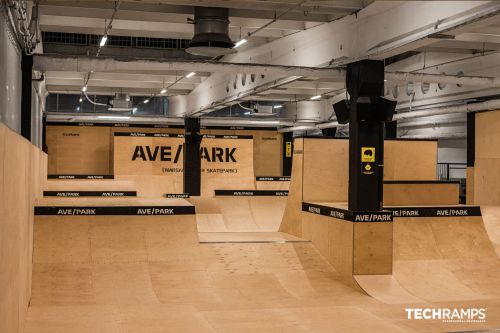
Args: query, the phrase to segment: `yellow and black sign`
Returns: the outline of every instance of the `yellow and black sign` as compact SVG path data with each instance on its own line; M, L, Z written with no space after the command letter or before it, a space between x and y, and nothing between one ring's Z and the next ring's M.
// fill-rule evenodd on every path
M375 162L375 147L361 147L361 162L368 162L372 163Z
M375 165L374 163L366 162L362 162L362 168L361 173L364 175L371 175L374 173L375 169Z
M286 142L286 157L292 157L292 142Z

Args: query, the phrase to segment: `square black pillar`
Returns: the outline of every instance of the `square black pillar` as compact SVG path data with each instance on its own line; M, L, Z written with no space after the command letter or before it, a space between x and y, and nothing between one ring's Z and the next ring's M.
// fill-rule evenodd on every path
M379 97L383 96L384 80L384 65L382 61L366 60L350 64L347 68L346 84L350 99L349 140L349 180L348 209L354 211L382 211L383 191L383 160L384 138L384 127L383 122L386 117L383 109L379 104Z
M389 122L387 122L385 124L385 138L388 139L396 139L397 137L397 120Z
M33 60L33 55L28 55L23 52L21 60L22 81L21 90L21 135L27 139L31 141L31 137L32 105L32 82Z
M192 196L199 196L201 193L201 161L200 148L202 139L202 135L200 133L200 118L185 118L185 140L183 152L183 183L184 193L187 193Z
M467 167L474 167L475 161L475 117L476 113L474 112L469 112L471 113L467 113Z
M291 176L292 163L293 145L293 132L286 132L284 133L283 134L283 143L282 150L283 148L282 163L282 176Z

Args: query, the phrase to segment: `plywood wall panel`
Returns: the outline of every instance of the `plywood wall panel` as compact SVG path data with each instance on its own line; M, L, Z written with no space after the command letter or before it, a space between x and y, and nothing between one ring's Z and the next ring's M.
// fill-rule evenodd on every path
M348 140L334 140L305 138L304 141L304 148L303 201L308 202L324 201L339 202L347 201L348 185L348 165L349 147Z
M83 126L49 126L47 128L47 144L49 148L49 173L54 174L113 174L113 165L114 133L119 132L164 133L177 134L184 134L184 128L153 128L131 127ZM254 168L256 176L280 176L282 172L282 134L273 131L263 130L237 130L203 129L201 134L254 135ZM81 155L82 150L85 154Z
M437 141L401 140L386 140L384 152L384 180L436 180L437 150Z
M384 205L386 206L437 205L455 205L459 204L459 184L457 183L404 183L386 183L384 186Z
M303 156L304 138L296 138L294 141L294 149L292 167L292 173L287 201L282 221L280 226L279 231L291 234L298 237L302 237L302 216L303 186Z
M0 265L1 269L0 280L0 332L22 332L24 320L30 297L31 283L33 212L33 205L34 197L41 193L42 179L46 178L45 154L33 146L25 139L0 124Z
M475 116L475 155L476 159L489 158L500 159L500 150L497 148L500 147L500 111L493 111L491 112L477 113Z

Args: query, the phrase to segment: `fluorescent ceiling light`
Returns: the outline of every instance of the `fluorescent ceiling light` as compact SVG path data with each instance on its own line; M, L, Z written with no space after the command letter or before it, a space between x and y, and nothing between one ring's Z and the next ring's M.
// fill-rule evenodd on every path
M106 43L108 38L105 34L101 39L100 43L100 47L103 47Z
M242 114L246 115L250 115L252 113L249 111L247 111Z
M87 90L87 86L85 86L82 88L82 92L86 92Z
M280 104L281 105L274 105L273 108L278 109L282 108L284 106Z
M145 104L149 103L149 98L145 100L142 102Z
M130 119L130 117L126 116L97 116L98 119L110 119L125 120Z
M164 87L160 92L160 94L165 94L167 91Z
M309 98L311 99L309 100L317 100L321 99L322 96L321 95L317 95Z
M247 39L242 39L236 43L234 47L235 48L236 48L246 43L247 41Z
M192 72L188 74L187 73L186 78L189 78L197 74L194 72Z

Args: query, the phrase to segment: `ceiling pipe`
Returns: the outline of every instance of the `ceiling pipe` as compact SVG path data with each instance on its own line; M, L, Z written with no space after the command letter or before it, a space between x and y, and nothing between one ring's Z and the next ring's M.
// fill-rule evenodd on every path
M409 135L402 135L401 138L416 139L463 139L467 137L467 134L464 132L461 132L457 133L444 133L432 135L427 134Z
M398 120L411 119L431 116L458 113L463 113L479 111L483 111L500 109L500 99L496 99L483 102L475 103L471 103L463 105L447 107L444 107L426 110L420 111L415 111L400 113L394 115L393 120Z
M389 72L385 71L385 79L389 81L419 82L450 84L454 84L470 86L496 86L500 85L500 79L496 77L469 76L457 75L437 74L421 73L399 72L400 71L393 72Z
M34 69L44 71L68 71L87 72L91 70L98 72L126 71L132 68L136 71L169 71L174 70L208 72L246 73L281 76L330 78L338 78L342 80L345 76L345 69L340 68L293 66L265 64L219 62L199 60L179 60L173 61L167 60L145 59L102 57L73 56L37 54L34 58ZM390 81L399 81L420 82L485 86L493 86L500 85L500 78L479 76L465 76L441 74L415 73L385 71L385 78Z

